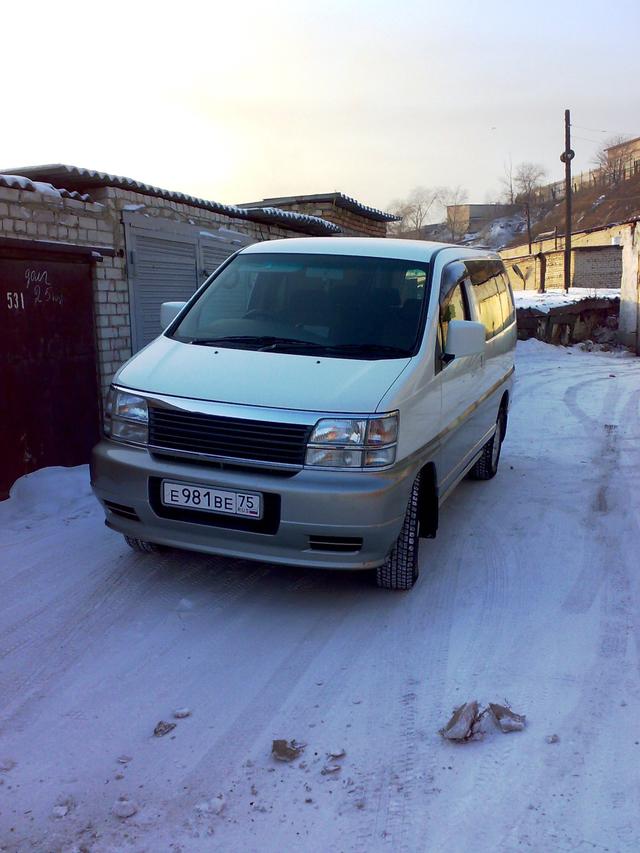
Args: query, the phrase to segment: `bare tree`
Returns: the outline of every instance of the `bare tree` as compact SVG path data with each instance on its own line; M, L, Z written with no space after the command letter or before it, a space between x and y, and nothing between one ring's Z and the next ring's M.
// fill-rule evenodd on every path
M468 194L466 190L460 186L442 187L438 189L438 201L445 208L446 214L446 223L450 236L451 242L456 242L461 239L465 232L468 224L468 215L462 208L468 198Z
M531 253L532 235L531 228L532 220L537 218L541 202L539 191L547 171L541 165L530 162L523 162L516 168L514 183L517 192L516 201L523 204L526 220L529 249Z
M528 162L521 162L516 169L513 181L517 193L515 201L523 200L531 204L535 198L540 187L542 186L543 180L547 174L545 169L539 164Z
M601 173L615 183L619 182L622 178L624 174L624 169L629 158L624 149L616 151L609 151L608 149L621 145L628 140L628 137L617 135L607 139L597 151L594 156L593 163Z
M436 189L421 186L415 188L409 195L408 201L410 213L408 218L411 226L411 230L418 236L421 228L426 222L427 217L438 197L438 193Z
M438 190L420 186L413 189L407 198L403 200L397 200L389 206L390 211L401 218L400 222L394 223L390 233L396 236L413 237L419 237L421 228L426 224L428 216L438 198Z
M399 221L390 222L388 226L388 235L398 237L406 236L406 232L410 229L408 223L410 212L408 201L396 199L387 206L387 210L391 213L399 217Z
M515 194L514 171L512 159L510 155L508 162L505 161L503 169L503 175L500 180L500 182L503 188L503 196L506 203L513 205L515 202Z

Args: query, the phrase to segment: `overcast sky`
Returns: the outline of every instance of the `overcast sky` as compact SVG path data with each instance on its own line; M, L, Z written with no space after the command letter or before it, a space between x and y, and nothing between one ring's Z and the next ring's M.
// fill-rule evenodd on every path
M3 83L0 168L62 162L120 174L168 188L224 202L245 202L273 196L338 190L382 208L417 185L463 185L472 201L482 202L497 194L505 161L534 160L546 166L550 180L562 178L563 110L572 108L577 169L587 169L600 142L614 133L640 134L640 4L639 0L538 2L394 0L274 0L192 3L130 2L36 3L8 1L3 9L1 66Z

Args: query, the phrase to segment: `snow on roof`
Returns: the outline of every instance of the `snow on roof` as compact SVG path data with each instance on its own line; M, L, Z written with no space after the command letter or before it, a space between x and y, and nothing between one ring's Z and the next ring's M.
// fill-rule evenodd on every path
M515 304L517 309L533 309L543 313L548 313L553 309L576 304L583 301L593 299L601 299L613 301L620 299L620 288L583 288L571 287L568 294L563 290L549 290L544 293L539 293L535 291L526 291L518 290L514 291Z
M38 181L33 181L23 175L9 174L0 174L0 187L25 191L36 192L57 198L70 198L87 202L91 202L91 197L87 194L82 194L76 191L70 191L66 189L54 187L51 183Z
M249 209L204 199L179 192L167 190L126 177L65 164L50 164L48 165L22 167L13 171L34 180L50 181L55 184L59 182L80 190L89 187L114 187L189 205L217 212L227 216L266 224L278 224L291 229L319 235L325 235L342 233L340 227L319 217L271 207L256 209Z

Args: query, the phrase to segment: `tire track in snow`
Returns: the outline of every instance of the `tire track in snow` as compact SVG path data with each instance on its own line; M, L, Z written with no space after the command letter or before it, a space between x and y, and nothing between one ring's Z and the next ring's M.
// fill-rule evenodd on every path
M619 504L603 509L595 499L591 505L589 523L593 541L598 542L598 554L594 565L583 569L563 604L564 609L581 614L591 607L599 590L601 594L601 615L597 642L598 658L586 675L578 700L565 718L565 725L560 724L560 731L569 730L565 749L571 742L579 744L579 761L574 770L588 764L595 779L611 779L611 773L597 770L598 757L590 757L599 750L606 756L611 752L604 741L614 698L619 693L626 674L625 654L633 618L628 575L625 571L619 531L610 532L606 513L622 509ZM571 823L569 816L580 785L568 777L566 768L556 761L556 755L550 752L542 773L531 777L523 793L532 800L538 799L541 791L555 791L562 795L546 802L545 839L533 811L526 813L512 825L507 841L508 845L517 845L522 834L535 837L538 843L554 844L559 850L572 850L584 844L592 848L601 846L590 839L576 839L563 828ZM576 385L568 390L574 413L581 413L585 432L598 428L603 431L602 450L593 457L593 465L599 476L594 486L595 495L608 494L614 482L630 495L620 474L620 451L617 428L587 414L579 403ZM615 828L617 850L636 850L640 845L640 835L627 823ZM608 389L603 397L600 418L612 421L617 406L623 402L617 388ZM593 782L583 783L582 795L587 813L603 813L602 805L594 802ZM632 395L618 416L622 424L633 424L630 415L637 410L637 397ZM601 839L604 846L612 843L609 829ZM578 390L587 390L590 382L578 384ZM596 582L585 592L585 586L595 578ZM609 791L600 791L601 800L608 796Z
M33 665L10 673L7 688L1 692L6 701L1 713L5 725L12 724L22 729L27 721L27 709L34 701L49 694L52 687L91 650L92 645L121 622L128 622L128 614L141 615L147 606L157 607L158 599L166 601L166 609L173 608L180 599L176 597L176 585L182 587L187 579L196 580L196 588L191 583L187 595L206 590L207 596L214 596L217 606L222 609L245 595L270 569L259 564L248 564L241 561L219 574L208 572L202 556L171 552L148 555L129 554L127 548L127 557L122 564L99 579L88 595L83 591L69 598L66 591L38 611L41 617L52 607L59 615L55 622L46 626L53 628L45 633L34 630L31 616L24 617L21 626L21 632L4 654L9 661L17 653L29 655Z

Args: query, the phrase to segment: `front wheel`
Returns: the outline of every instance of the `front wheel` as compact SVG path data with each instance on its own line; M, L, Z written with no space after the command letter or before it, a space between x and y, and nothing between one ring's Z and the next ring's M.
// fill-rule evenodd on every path
M400 590L407 590L413 587L418 578L419 572L418 560L419 540L419 498L421 474L418 474L413 484L407 509L400 534L391 552L382 566L377 568L377 586L381 588Z
M496 422L496 429L493 436L483 447L482 454L471 470L470 474L473 479L480 480L488 480L494 477L497 473L500 457L502 443L506 432L506 426L507 414L505 408L501 408Z
M137 551L144 553L153 553L161 550L161 546L151 542L134 537L124 535L124 538L129 547Z

